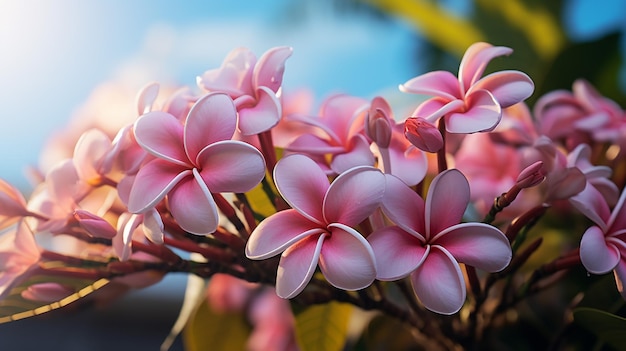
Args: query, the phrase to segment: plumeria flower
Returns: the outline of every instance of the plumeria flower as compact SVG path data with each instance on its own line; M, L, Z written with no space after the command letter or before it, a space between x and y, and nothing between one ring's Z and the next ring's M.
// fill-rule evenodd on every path
M6 296L13 286L22 280L27 272L35 267L41 255L33 234L24 221L20 221L14 228L0 236L0 298Z
M382 206L384 213L396 224L375 230L368 238L376 258L377 279L387 281L397 280L409 276L415 293L427 309L446 315L456 313L463 306L466 296L466 287L460 263L470 265L489 272L500 271L508 265L512 256L511 248L505 235L498 228L482 223L460 223L470 199L469 184L461 172L455 169L451 169L439 174L431 183L426 202L418 195L398 179L391 176L386 176L386 188Z
M369 107L368 101L364 99L347 95L334 95L325 100L320 110L320 116L311 116L299 114L293 114L286 117L290 121L296 121L318 129L319 133L310 133L301 135L288 145L286 149L291 152L302 153L307 155L316 161L329 174L339 174L351 168L358 166L373 166L375 162L374 156L370 150L370 144L364 133L365 117ZM325 155L330 155L330 163L327 159Z
M190 111L184 125L175 116L161 111L152 111L139 118L135 124L135 136L138 143L149 153L156 156L140 169L135 178L128 198L128 210L133 213L146 213L152 209L167 196L170 211L182 229L194 234L204 235L214 232L218 225L218 211L212 193L231 192L246 192L256 186L265 176L265 163L262 155L256 148L240 141L230 140L235 131L237 121L234 103L228 95L221 93L210 93L198 100Z
M626 300L626 290L623 285L626 280L626 190L623 190L616 205L611 212L608 204L603 196L595 187L587 186L583 191L570 201L575 207L596 224L588 228L583 235L580 244L580 257L583 265L591 274L604 274L614 270L617 287L622 296Z
M591 136L593 140L601 142L616 141L626 134L626 124L624 120L624 112L618 104L602 95L586 80L578 79L573 84L572 92L564 90L556 90L541 97L534 106L534 116L538 121L540 132L556 140L563 138L570 140L578 144L580 140L586 140L587 136Z
M534 90L534 85L531 79L524 73L513 70L500 71L481 78L488 63L495 57L512 54L512 49L505 47L491 45L487 43L475 43L468 48L460 64L458 78L448 71L433 71L414 78L400 86L400 90L408 93L423 94L435 96L419 105L412 116L424 118L431 126L442 117L445 119L446 130L451 133L473 133L493 130L501 120L502 109L511 106L528 98Z
M378 207L385 191L384 175L377 169L365 166L353 168L339 175L331 184L322 169L313 160L303 155L295 154L286 157L279 161L274 172L274 179L279 192L292 208L278 212L263 220L252 233L246 247L246 254L249 258L257 260L269 258L282 253L277 273L276 292L281 298L292 298L299 294L306 286L312 277L318 265L329 283L341 289L356 290L369 286L376 277L376 265L373 252L369 244L361 234L353 228L373 213Z
M234 100L237 107L239 118L238 128L243 135L253 135L269 130L278 123L282 115L279 97L279 91L282 84L285 62L291 55L293 50L289 47L277 47L267 51L257 60L255 55L248 48L239 48L232 51L224 60L220 68L207 71L197 79L198 86L206 91L211 92L221 91L229 94Z

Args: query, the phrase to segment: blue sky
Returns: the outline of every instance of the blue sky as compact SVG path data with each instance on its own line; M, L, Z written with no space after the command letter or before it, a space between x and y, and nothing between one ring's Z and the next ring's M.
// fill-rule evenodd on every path
M389 92L416 74L415 54L411 30L401 23L383 23L369 20L364 16L348 16L336 14L327 2L307 2L299 7L309 12L304 16L289 11L294 2L287 0L237 2L209 0L182 1L150 0L0 0L0 117L2 124L0 131L0 177L22 187L28 186L22 172L26 166L37 164L40 148L52 131L62 128L95 87L104 81L124 78L139 86L150 81L172 81L193 86L196 76L205 70L219 66L224 56L235 47L246 46L259 54L273 46L288 45L294 47L294 53L287 63L284 85L290 88L311 87L319 99L333 92L344 92L368 98L382 91ZM573 0L568 13L570 26L580 37L591 37L611 26L624 25L621 16L626 11L623 0L596 1L592 0ZM449 0L452 7L464 2Z

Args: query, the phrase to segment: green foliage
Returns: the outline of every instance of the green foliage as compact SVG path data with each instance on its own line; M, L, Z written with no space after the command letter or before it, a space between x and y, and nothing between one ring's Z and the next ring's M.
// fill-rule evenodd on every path
M348 326L354 307L348 304L335 302L311 306L296 314L296 338L299 346L302 351L316 351L320 350L329 351L338 351L343 350L347 341L348 333Z
M626 319L604 311L596 309L583 307L584 308L575 309L573 313L575 322L594 334L601 340L617 350L626 350Z
M204 351L208 350L217 351L230 351L245 350L247 341L251 328L243 312L220 312L213 310L206 300L197 308L183 332L183 338L186 350L191 351Z

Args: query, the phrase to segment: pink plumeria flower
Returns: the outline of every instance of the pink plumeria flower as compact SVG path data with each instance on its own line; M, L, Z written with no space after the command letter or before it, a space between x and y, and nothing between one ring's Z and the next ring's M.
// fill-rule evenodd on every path
M505 47L491 45L487 43L475 43L468 48L460 64L458 78L448 71L433 71L414 78L400 86L400 90L410 93L423 94L434 96L421 104L414 112L413 117L422 117L433 126L442 116L445 120L446 130L451 133L473 133L493 130L501 120L502 109L511 106L528 98L534 90L534 85L531 79L524 73L512 70L496 72L481 78L488 63L495 57L512 54L512 49Z
M367 237L375 254L377 266L377 279L387 281L397 280L409 276L415 293L427 309L443 314L453 314L460 310L466 298L466 286L459 262L490 272L503 270L510 262L512 253L508 240L500 230L490 225L482 223L460 223L470 199L469 185L462 173L455 169L451 169L439 174L430 185L426 202L411 189L398 179L391 176L386 177L386 188L382 207L384 212L396 225L380 228Z
M239 118L238 128L243 135L253 135L269 130L278 123L282 115L279 97L279 91L282 84L285 62L292 53L292 47L277 47L267 51L257 60L255 55L248 48L239 48L230 52L223 62L220 68L207 71L197 79L198 86L206 91L211 92L221 91L229 94L235 101L237 107Z
M230 140L235 131L237 121L234 103L228 95L221 93L210 93L198 100L190 111L184 125L173 115L160 111L152 111L139 118L135 124L135 136L138 143L149 153L156 157L144 165L136 175L128 198L128 210L133 213L146 213L152 209L167 196L170 211L182 229L194 234L204 235L214 232L218 225L218 212L212 193L229 192L247 192L262 180L265 174L265 163L262 155L257 149L243 142Z
M374 156L370 150L370 144L364 133L364 126L365 116L369 108L368 100L347 95L334 95L324 101L320 110L320 116L311 116L299 114L293 114L286 117L290 121L296 121L315 128L320 132L304 134L300 136L287 146L287 151L305 154L317 161L320 166L329 174L339 174L351 168L358 166L373 166L375 162ZM326 159L325 155L330 155L330 164Z
M593 165L590 160L592 151L589 145L585 144L580 144L567 155L567 163L568 167L576 167L584 174L587 182L587 186L593 186L601 193L606 200L608 204L612 206L616 203L619 196L619 189L615 183L610 179L613 172L610 167L601 165Z
M24 221L20 221L14 228L0 236L0 298L4 297L10 290L24 278L28 271L36 267L40 257L40 250L36 242L33 234Z
M292 298L299 294L306 286L312 277L318 265L329 283L341 289L356 290L369 286L376 277L374 253L365 238L353 228L372 214L379 205L385 190L384 175L376 168L364 166L351 169L338 176L331 184L322 169L313 160L303 155L295 154L286 157L279 161L274 172L274 179L279 192L292 208L278 212L263 220L252 233L246 247L246 257L259 260L269 258L282 253L277 274L276 293L283 298Z
M601 142L614 142L626 135L626 124L624 120L624 112L617 103L603 96L587 81L580 79L574 82L572 92L564 90L556 90L541 97L534 106L534 115L538 121L540 133L546 135L555 140L565 138L575 145L585 140L590 136L593 140Z
M622 296L626 300L626 291L623 284L626 280L626 190L623 190L616 205L611 212L606 200L595 187L587 186L581 193L570 201L575 207L596 224L588 228L583 235L580 244L580 257L583 265L591 274L604 274L614 270L617 287Z

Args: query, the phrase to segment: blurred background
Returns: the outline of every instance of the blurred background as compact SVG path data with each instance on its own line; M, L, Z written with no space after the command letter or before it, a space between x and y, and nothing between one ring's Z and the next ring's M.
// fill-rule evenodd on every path
M311 88L317 102L332 93L341 92L368 98L379 94L391 99L401 98L396 86L427 70L444 69L456 73L461 55L472 42L483 41L514 48L513 56L494 60L487 71L509 68L527 72L536 83L536 91L530 103L543 93L557 88L570 89L575 78L587 78L601 93L626 107L626 70L623 57L626 52L626 0L506 0L361 0L293 1L284 0L237 2L218 1L112 0L0 0L0 177L29 193L30 185L24 172L28 166L38 166L40 152L51 135L71 121L97 111L83 107L87 101L93 102L95 90L120 106L107 106L113 111L132 111L136 91L147 82L156 81L174 85L194 85L196 76L208 69L217 68L230 50L245 45L259 55L273 46L290 45L295 52L287 62L283 89ZM0 326L0 349L39 350L43 342L53 350L157 349L175 318L184 291L184 276L173 276L144 291L136 292L105 308L66 314L62 312ZM179 341L173 349L183 349Z

